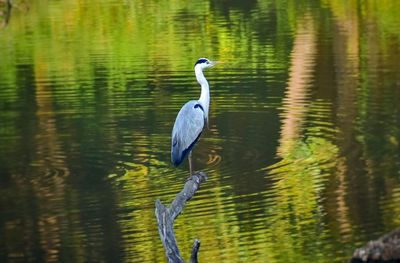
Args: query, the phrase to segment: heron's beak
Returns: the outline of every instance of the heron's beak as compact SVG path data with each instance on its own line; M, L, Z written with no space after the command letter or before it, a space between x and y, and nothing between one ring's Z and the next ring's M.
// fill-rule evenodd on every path
M214 66L218 64L223 64L223 62L221 61L212 61L212 66Z

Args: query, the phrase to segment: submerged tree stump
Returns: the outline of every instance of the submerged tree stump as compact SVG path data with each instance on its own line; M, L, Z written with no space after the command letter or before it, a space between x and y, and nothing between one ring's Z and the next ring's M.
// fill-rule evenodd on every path
M162 204L158 198L156 201L155 206L156 206L155 210L158 226L159 235L164 247L167 258L169 263L185 263L180 253L176 240L173 228L174 221L182 211L187 201L191 199L199 188L201 183L205 182L207 179L207 175L203 172L196 172L193 176L189 177L184 186L183 190L177 194L169 208ZM200 247L200 241L196 239L194 242L191 254L190 261L192 263L198 263L197 255Z
M400 228L385 235L378 239L373 241L369 241L366 246L356 249L353 255L352 263L360 262L377 263L400 263Z

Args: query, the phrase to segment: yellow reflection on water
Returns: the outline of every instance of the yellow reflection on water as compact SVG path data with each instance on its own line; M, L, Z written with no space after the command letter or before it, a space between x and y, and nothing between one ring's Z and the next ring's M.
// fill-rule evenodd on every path
M212 84L214 111L209 112L214 120L225 112L233 113L227 123L218 122L218 130L205 141L218 144L203 162L210 171L210 178L176 222L176 234L183 253L187 259L194 237L202 240L201 259L219 262L267 261L272 262L308 262L325 257L339 247L331 239L350 242L350 236L358 236L353 227L364 227L357 220L360 211L369 207L362 204L351 207L357 200L378 201L383 215L373 222L396 228L400 223L398 173L387 168L396 169L399 141L397 119L398 56L399 1L382 0L360 1L322 0L324 7L302 13L295 6L319 1L260 1L247 12L227 3L226 12L207 2L179 1L59 1L39 0L29 5L29 11L14 7L10 23L0 31L1 82L9 86L1 95L2 113L23 117L10 120L1 131L15 140L2 157L7 162L20 155L28 156L30 163L17 169L6 192L5 203L12 203L17 192L23 211L5 224L8 254L29 260L31 254L41 253L32 248L27 249L29 255L20 254L21 241L26 237L29 243L37 243L48 261L59 261L63 252L77 261L86 259L103 259L101 237L108 241L107 227L100 225L104 215L93 215L89 230L82 226L84 209L81 204L87 188L75 189L68 180L72 171L81 174L84 159L81 153L87 145L79 134L71 135L86 119L87 111L95 111L92 107L82 110L82 106L96 105L98 109L93 128L95 133L103 123L96 122L104 117L111 128L104 132L107 153L123 152L114 159L123 169L123 173L112 173L107 179L114 191L116 216L121 232L121 245L127 261L144 262L161 262L165 260L154 217L154 200L160 198L167 204L180 189L187 175L184 169L170 169L168 149L170 127L169 110L178 108L187 97L186 90L171 91L176 86L192 87L198 97L198 88L190 67L194 58L207 53L227 62ZM281 89L279 85L265 85L265 79L273 80L287 85L283 100L279 144L276 156L282 160L268 167L265 192L253 192L246 175L256 173L247 168L236 150L238 145L249 148L244 140L252 130L271 131L271 123L254 116L254 126L247 127L238 121L239 112L267 112L276 107L281 97L274 93L273 105L269 91ZM321 99L313 99L315 76L324 57L332 56L333 64L325 71L335 71L332 83L326 83L333 94ZM368 127L381 125L385 131L383 139L376 141L386 143L386 148L367 140L372 136L380 137ZM366 176L351 177L352 165L365 161ZM349 150L360 150L363 160L348 160L341 156ZM358 185L350 185L352 180L360 184L367 180L365 196L357 197ZM97 195L88 195L88 206L101 208ZM26 199L33 199L37 206L32 214L26 207ZM25 122L25 109L32 110L33 125ZM28 83L24 68L33 69L33 83ZM269 19L273 19L273 27L277 32L264 32ZM95 248L97 258L91 258L85 243ZM260 144L266 141L261 137L249 138L249 143ZM241 164L243 168L232 170L224 161ZM91 161L109 162L103 152ZM19 178L33 173L40 175L27 182ZM250 193L239 194L233 189L235 183ZM9 204L3 217L7 221L14 208ZM76 117L84 120L77 124L67 119ZM70 145L78 145L76 152L68 152ZM373 184L384 176L382 187ZM87 174L96 169L88 163ZM375 149L384 152L384 158L375 153ZM126 127L133 119L142 121ZM286 61L286 55L291 48L290 61ZM287 65L289 65L289 78L286 82ZM329 50L318 50L325 44ZM266 92L253 91L265 87ZM321 17L328 13L333 19ZM334 139L340 132L340 142Z
M134 163L127 163L128 168L122 176L115 178L114 184L117 189L116 193L118 194L117 199L118 208L121 212L118 221L121 229L122 241L121 243L127 258L135 259L136 261L151 262L161 262L164 260L160 251L160 243L156 236L150 234L156 229L154 214L154 199L148 196L148 189L152 189L149 174L149 170L146 165Z
M330 129L330 134L335 133L329 118L331 104L320 101L311 101L310 96L313 78L313 73L317 52L315 22L311 15L305 14L299 21L295 37L291 58L290 74L283 104L282 121L279 143L277 154L282 160L266 169L273 182L272 189L268 191L268 197L272 207L272 212L267 221L269 222L270 252L276 259L285 260L290 262L323 259L324 255L318 254L317 244L322 244L324 239L328 236L329 232L326 226L322 224L325 211L322 201L322 195L328 178L331 174L332 169L336 167L339 149L328 137L321 136L324 129ZM313 121L312 125L308 124L310 117ZM314 247L309 244L314 243Z

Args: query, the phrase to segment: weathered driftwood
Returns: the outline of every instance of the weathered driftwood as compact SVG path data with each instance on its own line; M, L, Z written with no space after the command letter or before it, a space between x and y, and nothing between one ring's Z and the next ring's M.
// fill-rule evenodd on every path
M373 241L369 241L366 246L356 249L353 255L353 258L351 262L375 262L373 263L382 262L393 263L397 262L400 263L400 228L385 235L378 239Z
M184 261L179 251L173 228L174 221L178 215L182 212L186 202L191 199L200 186L200 184L207 180L207 175L203 172L197 172L187 180L182 191L177 194L170 207L168 208L157 199L155 204L156 206L155 212L158 224L158 231L165 250L166 255L169 263L183 263ZM198 263L197 256L200 246L200 241L196 239L194 242L191 254L190 263Z

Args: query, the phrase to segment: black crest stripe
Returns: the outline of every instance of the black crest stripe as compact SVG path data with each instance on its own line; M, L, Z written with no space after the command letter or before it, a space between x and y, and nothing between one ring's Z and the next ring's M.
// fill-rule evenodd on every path
M195 66L198 64L207 62L207 59L199 59L195 64Z

